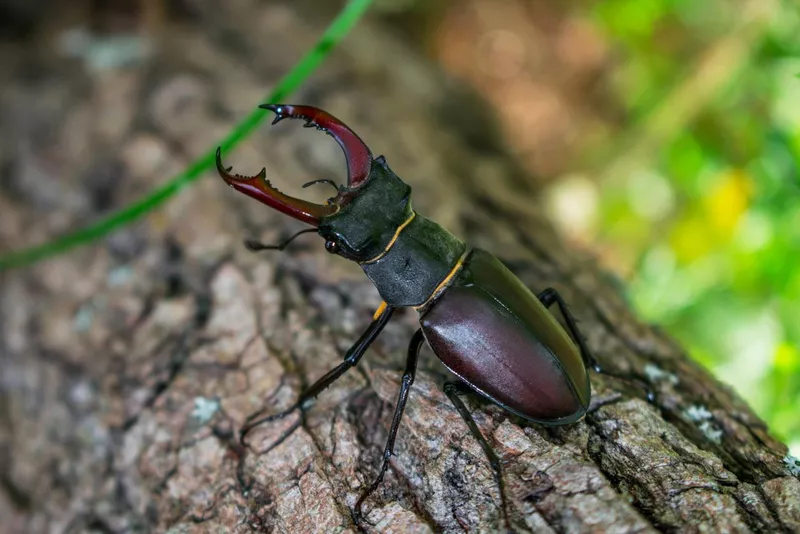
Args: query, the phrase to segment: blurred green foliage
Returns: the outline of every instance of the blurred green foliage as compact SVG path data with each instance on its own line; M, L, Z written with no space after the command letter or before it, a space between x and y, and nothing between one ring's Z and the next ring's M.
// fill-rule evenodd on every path
M690 76L699 75L686 69L704 51L728 45L739 54L720 56L720 61L741 62L737 67L711 62L705 70L720 68L727 76L719 90L703 107L630 173L602 180L599 204L600 239L617 254L633 258L631 297L646 319L663 325L687 347L692 355L737 389L780 437L788 441L796 456L800 448L800 170L800 3L762 0L730 2L718 0L610 0L594 4L590 15L619 53L625 55L613 77L614 91L633 124L647 130L648 113ZM750 24L748 6L767 11L763 23L750 32L732 30Z

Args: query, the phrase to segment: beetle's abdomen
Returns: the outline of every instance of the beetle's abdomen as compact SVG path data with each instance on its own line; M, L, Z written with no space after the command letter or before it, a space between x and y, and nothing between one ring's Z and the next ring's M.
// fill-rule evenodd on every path
M461 274L455 282L420 318L426 338L436 354L448 368L481 393L521 416L532 420L553 424L568 423L580 418L588 407L590 393L588 379L579 351L563 329L530 291L493 256L484 251L476 250L467 261Z

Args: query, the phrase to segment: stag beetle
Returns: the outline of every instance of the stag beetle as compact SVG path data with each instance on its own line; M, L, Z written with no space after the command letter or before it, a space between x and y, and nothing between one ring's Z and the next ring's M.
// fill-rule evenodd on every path
M415 372L419 351L424 341L458 380L445 383L444 390L486 453L503 497L503 514L507 518L500 460L476 425L460 395L474 392L523 419L546 425L565 425L582 419L589 405L591 392L588 368L599 370L561 296L552 288L535 295L491 253L469 246L432 221L415 212L410 201L411 188L392 172L383 156L374 158L369 148L350 128L328 113L312 106L267 104L260 107L276 114L272 124L293 117L334 137L346 156L348 184L337 188L337 195L322 206L278 192L266 179L266 169L254 176L233 175L221 162L221 148L216 153L217 171L229 186L313 227L299 233L317 231L324 240L327 251L358 263L376 287L383 301L368 328L347 352L343 362L309 387L288 410L263 418L250 417L241 432L242 440L255 425L284 417L296 409L305 409L314 397L356 365L398 307L412 307L417 311L421 328L413 335L408 350L406 365L379 475L359 498L352 513L358 524L363 502L378 487L386 471ZM245 242L251 250L282 249L300 233L280 245L263 245L256 242ZM556 303L564 318L569 335L547 310ZM310 181L306 186L331 180Z

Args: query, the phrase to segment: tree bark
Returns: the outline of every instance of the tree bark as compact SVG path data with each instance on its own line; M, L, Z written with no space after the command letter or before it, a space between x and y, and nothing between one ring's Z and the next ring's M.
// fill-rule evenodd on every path
M261 410L271 414L290 405L302 389L333 367L365 328L381 299L357 267L328 254L314 236L301 238L284 253L249 254L240 243L244 236L277 242L302 226L236 193L209 176L163 208L96 245L2 277L2 360L0 508L5 532L357 532L350 511L363 488L375 478L398 390L407 344L418 324L414 312L398 313L358 366L323 393L311 410L254 429L243 448L236 439L246 416ZM800 532L800 483L783 446L739 397L686 356L685 351L659 329L636 319L611 276L585 253L566 246L536 208L535 191L504 148L487 107L373 19L363 23L290 101L323 107L345 121L413 187L415 208L462 238L499 256L536 292L552 286L563 294L601 365L645 383L657 396L650 404L635 383L592 373L592 408L581 423L555 429L525 423L486 403L467 401L477 423L502 460L513 532ZM6 251L76 227L158 185L212 145L257 103L317 37L328 16L299 5L241 0L212 6L197 2L193 23L170 26L159 37L158 54L137 66L93 71L38 48L3 44L0 242ZM503 527L499 491L484 453L440 388L444 369L425 348L386 480L366 503L364 529L369 532L493 532ZM224 160L244 174L266 165L269 177L285 191L323 199L328 191L299 189L304 180L342 175L342 156L334 142L291 121L260 130Z

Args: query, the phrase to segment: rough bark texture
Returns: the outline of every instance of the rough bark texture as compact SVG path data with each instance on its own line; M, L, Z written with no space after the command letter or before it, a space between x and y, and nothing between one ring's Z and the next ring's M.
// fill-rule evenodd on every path
M326 391L310 411L254 430L247 450L234 439L246 416L260 409L276 411L289 405L303 387L334 366L368 323L379 296L356 267L325 253L320 240L310 235L283 254L249 254L240 244L244 236L276 241L300 226L207 178L149 217L97 245L25 270L2 274L2 396L0 400L0 530L11 532L206 532L355 532L350 511L362 488L376 475L408 342L417 324L414 312L397 315L358 367ZM502 458L513 530L520 532L800 532L800 482L784 461L786 450L737 396L692 362L673 340L633 316L611 277L584 254L568 249L538 213L522 174L503 150L484 107L371 20L361 26L291 101L316 104L344 119L414 187L415 208L475 244L496 253L536 291L552 285L566 297L599 361L608 368L645 380L658 396L651 405L627 382L593 374L593 407L583 422L565 428L545 428L513 419L494 406L468 401L478 423ZM296 6L242 0L197 8L194 23L165 32L157 57L138 67L87 73L78 62L33 49L2 47L2 189L0 193L0 241L4 250L39 241L140 196L208 148L252 108L318 34L326 16ZM442 368L426 348L386 481L365 505L367 532L491 532L501 528L498 489L482 451L440 389ZM276 183L292 193L307 179L342 175L341 153L330 139L291 123L261 130L226 160L242 172L266 167ZM269 448L289 426L297 429L276 447Z

